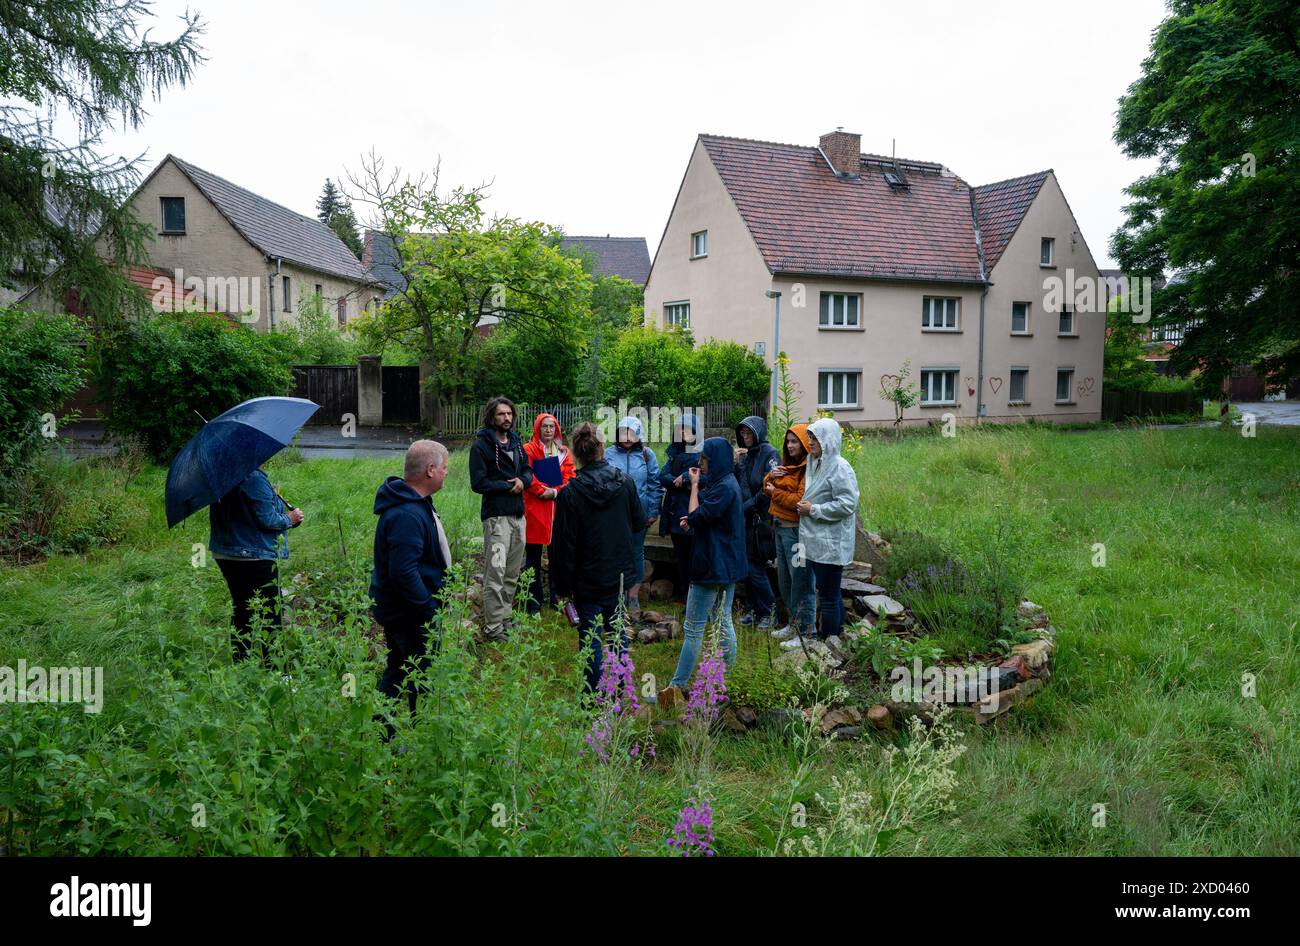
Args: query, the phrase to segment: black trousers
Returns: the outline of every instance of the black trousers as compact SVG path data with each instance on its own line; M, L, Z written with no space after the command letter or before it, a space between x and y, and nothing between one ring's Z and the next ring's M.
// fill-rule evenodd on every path
M234 661L239 662L250 657L253 616L257 610L265 609L263 626L272 632L279 631L281 623L280 597L278 583L278 563L274 560L217 558L217 564L227 584L233 604L233 618L232 649ZM264 646L260 654L262 661L267 661Z
M546 546L539 544L525 544L525 567L533 570L533 576L529 591L528 613L533 614L540 613L543 603L549 603L553 608L556 603L556 597L552 588L547 598L542 575L542 557Z
M686 597L690 585L691 559L693 548L693 535L687 534L670 533L670 537L674 550L677 572L677 586L683 599Z
M416 713L417 695L416 688L408 684L407 678L413 667L421 671L427 669L431 655L437 653L439 641L436 635L430 644L428 626L416 619L391 621L383 626L388 649L386 667L379 681L379 689L381 693L396 699L405 691L411 713ZM392 736L392 728L390 724L388 738Z

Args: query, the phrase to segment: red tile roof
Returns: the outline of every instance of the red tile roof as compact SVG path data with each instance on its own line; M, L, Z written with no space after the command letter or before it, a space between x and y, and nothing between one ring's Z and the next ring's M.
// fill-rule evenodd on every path
M974 194L987 269L991 270L996 264L1009 243L1030 205L1050 172L1046 171L975 187Z
M898 159L897 165L907 183L907 189L893 189L883 175L895 167L894 158L863 154L859 177L837 177L818 148L701 134L700 139L755 240L770 271L775 273L855 278L980 283L996 257L981 270L972 202L987 190L999 244L995 253L999 256L1046 174L1032 176L1038 181L1025 201L1021 190L1002 191L1007 182L974 189L938 163Z

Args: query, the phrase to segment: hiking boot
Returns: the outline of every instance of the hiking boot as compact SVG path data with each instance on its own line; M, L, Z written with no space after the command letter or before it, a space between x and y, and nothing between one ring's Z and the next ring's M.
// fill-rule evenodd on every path
M770 615L763 618L758 622L757 627L762 630L770 630L773 625L773 621Z
M752 612L745 612L737 622L740 626L752 626L754 623L754 616Z
M817 639L810 635L806 636L795 636L788 640L784 640L779 644L782 648L790 650L795 650L811 646L812 643Z
M780 641L788 640L796 635L796 631L792 625L788 624L784 627L771 632L771 637Z

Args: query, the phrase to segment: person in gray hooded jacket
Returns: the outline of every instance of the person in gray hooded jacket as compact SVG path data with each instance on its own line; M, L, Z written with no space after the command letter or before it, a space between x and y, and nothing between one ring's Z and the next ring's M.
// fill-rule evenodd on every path
M851 466L840 454L842 435L838 422L823 417L808 427L810 457L803 500L795 507L800 516L799 537L807 563L812 568L818 594L820 627L817 636L823 639L840 634L844 618L841 584L844 565L852 563L855 546L859 490L856 475ZM801 647L800 637L795 637L780 644L787 649Z

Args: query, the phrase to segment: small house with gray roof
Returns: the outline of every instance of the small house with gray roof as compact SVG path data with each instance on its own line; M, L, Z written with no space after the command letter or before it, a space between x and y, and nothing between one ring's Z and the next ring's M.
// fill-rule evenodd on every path
M156 234L149 247L149 264L156 270L172 273L177 293L183 290L204 309L226 313L262 331L294 324L303 301L318 293L341 327L383 298L384 289L332 230L315 217L303 215L170 154L146 178L129 200L138 219L152 226Z

